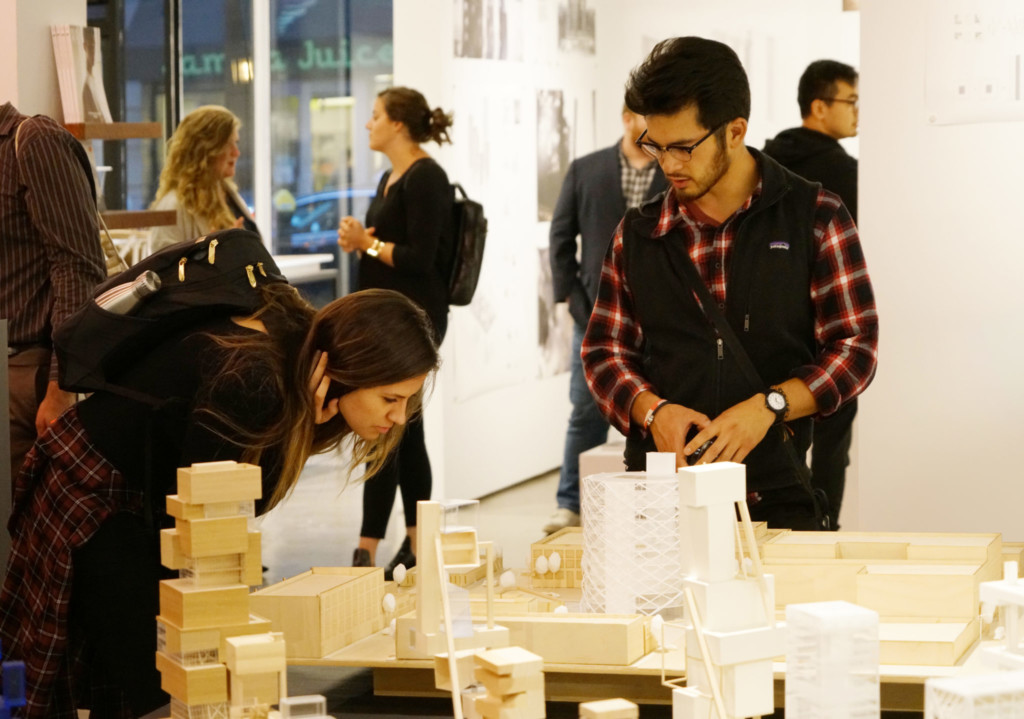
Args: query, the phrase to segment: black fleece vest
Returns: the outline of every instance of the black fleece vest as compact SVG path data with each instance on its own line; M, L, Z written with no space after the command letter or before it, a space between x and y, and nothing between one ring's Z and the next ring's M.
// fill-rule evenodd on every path
M752 150L760 166L762 181L761 197L740 218L728 268L726 302L722 310L765 384L755 387L747 380L733 352L722 342L701 309L680 267L690 261L681 229L675 229L663 237L651 238L662 206L657 200L628 212L624 222L624 272L633 297L634 315L644 334L643 359L644 373L659 395L714 418L720 413L770 386L791 378L794 368L814 362L818 350L814 335L814 307L809 293L817 246L814 233L818 186L792 174L774 161ZM793 485L800 482L793 463L781 441L785 427L773 427L746 459L748 488L752 491ZM643 438L636 428L626 442L627 469L644 469L646 452L655 450L652 437ZM804 457L811 440L811 420L806 418L788 423L798 457Z

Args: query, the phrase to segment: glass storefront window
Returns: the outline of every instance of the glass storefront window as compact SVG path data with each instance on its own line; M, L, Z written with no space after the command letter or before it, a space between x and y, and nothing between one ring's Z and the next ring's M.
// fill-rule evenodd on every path
M391 85L393 12L391 0L270 0L271 62L271 169L272 227L259 227L276 253L330 252L337 257L336 230L339 219L348 213L363 219L381 171L380 160L368 149L365 125L377 92ZM183 115L203 104L218 104L227 107L243 121L235 180L242 195L251 206L256 195L254 181L253 3L243 0L181 0ZM165 114L166 89L164 3L157 0L125 0L124 66L125 120L161 120ZM143 209L155 198L164 149L161 142L149 142L147 146L130 152L126 170L126 208Z

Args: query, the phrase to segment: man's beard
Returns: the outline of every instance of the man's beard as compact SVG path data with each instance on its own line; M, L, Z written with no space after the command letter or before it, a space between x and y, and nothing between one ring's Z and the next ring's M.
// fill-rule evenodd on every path
M730 168L731 160L724 146L720 145L716 142L718 150L711 164L700 178L691 176L689 186L685 188L673 188L678 200L682 203L695 201L699 199L712 189Z

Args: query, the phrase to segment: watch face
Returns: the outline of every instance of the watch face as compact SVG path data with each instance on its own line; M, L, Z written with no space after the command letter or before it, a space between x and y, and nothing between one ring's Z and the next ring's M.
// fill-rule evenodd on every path
M767 402L770 408L775 411L783 411L786 407L786 399L780 392L775 391L767 393Z

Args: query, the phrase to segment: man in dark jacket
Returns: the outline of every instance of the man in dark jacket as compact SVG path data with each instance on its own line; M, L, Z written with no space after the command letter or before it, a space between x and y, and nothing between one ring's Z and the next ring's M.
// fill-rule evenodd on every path
M623 137L614 145L577 159L570 166L562 186L550 227L550 259L555 300L567 302L574 324L570 374L570 397L573 407L567 432L557 498L558 507L542 530L549 534L566 526L578 526L580 522L579 454L603 443L607 437L608 424L596 407L585 382L580 357L580 345L596 296L603 258L616 227L629 207L635 207L666 189L665 178L655 162L634 144L645 129L643 118L624 108L622 113ZM577 257L577 236L580 240L579 261Z
M817 529L812 495L804 486L803 454L810 444L810 417L830 414L868 386L876 369L878 322L871 285L855 224L837 195L788 171L774 160L745 144L750 107L749 81L736 53L722 43L695 36L663 40L630 75L625 97L628 108L644 116L648 130L638 143L659 164L673 190L629 213L613 238L604 263L596 302L581 348L587 382L600 410L626 437L626 468L644 470L647 451L674 452L677 465L731 461L746 464L747 500L753 520L791 529ZM727 326L736 337L730 342L721 332ZM754 369L745 371L744 354Z
M764 152L792 171L839 195L856 222L857 216L857 193L858 161L847 153L837 140L857 135L858 107L858 74L851 66L832 60L820 60L810 64L801 77L798 89L798 102L803 119L802 126L783 131L765 145ZM811 473L813 485L824 490L828 498L831 527L838 530L838 519L845 486L845 475L852 438L852 427L857 411L857 402L855 398L843 404L837 412L827 418L816 419L814 423Z
M820 60L810 64L801 77L798 88L798 102L803 120L802 126L785 130L766 143L764 152L790 170L814 182L820 182L824 188L839 195L853 218L857 221L857 193L858 161L847 153L837 140L856 136L858 120L858 73L850 66L833 60Z

